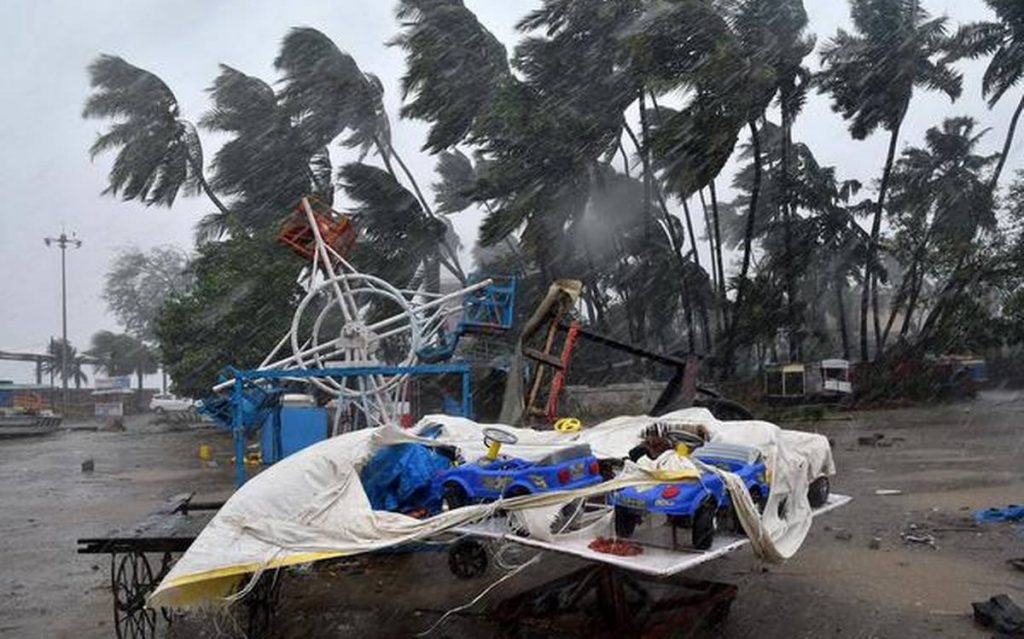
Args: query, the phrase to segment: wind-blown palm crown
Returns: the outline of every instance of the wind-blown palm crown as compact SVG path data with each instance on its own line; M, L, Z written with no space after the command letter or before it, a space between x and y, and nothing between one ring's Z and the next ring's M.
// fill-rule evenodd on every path
M952 99L958 98L962 90L962 76L951 68L942 57L949 44L945 17L930 18L917 0L852 0L851 15L856 33L849 33L841 29L827 44L821 54L825 68L818 79L822 91L831 94L834 109L850 122L850 133L857 139L864 139L879 127L892 131L900 125L915 86L944 92Z
M331 39L316 29L305 27L291 29L284 39L274 65L283 73L281 99L284 106L297 120L297 126L309 146L324 147L348 128L352 133L343 141L347 146L360 148L364 154L373 146L378 146L384 154L390 144L390 127L382 103L383 87L375 76L363 73L352 56L342 51Z
M138 200L147 205L171 206L182 189L187 194L196 194L205 189L216 205L221 206L203 180L203 159L202 148L194 126L182 118L177 100L166 84L154 74L135 66L116 56L100 55L88 68L93 93L87 100L82 113L84 118L109 119L113 121L107 130L99 135L89 151L93 157L112 150L117 151L104 194L121 195L124 200Z
M432 152L444 150L460 142L471 130L477 117L490 105L500 84L510 77L506 50L499 40L479 23L475 15L463 5L462 0L400 0L396 13L404 31L388 43L400 47L406 52L406 72L402 79L403 100L407 100L400 113L404 117L424 120L432 124L423 149Z
M1024 75L1024 4L1018 0L984 0L996 14L1000 22L978 22L961 27L953 39L952 56L976 58L984 56L992 56L983 78L983 95L988 99L990 107L994 107L1011 88L1019 84ZM1004 168L1024 106L1024 96L1022 96L1011 120L1001 157L989 184L995 188Z
M214 106L199 122L205 128L233 136L215 153L212 184L218 191L236 197L233 206L245 227L251 231L274 227L304 195L321 191L311 169L311 160L320 153L321 147L309 147L294 125L287 110L281 107L272 88L261 80L221 64L221 72L209 90Z

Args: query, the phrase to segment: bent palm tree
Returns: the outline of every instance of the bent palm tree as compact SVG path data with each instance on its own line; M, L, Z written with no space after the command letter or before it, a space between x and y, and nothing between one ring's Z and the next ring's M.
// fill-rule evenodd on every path
M84 362L83 357L79 356L76 348L62 339L51 339L47 350L49 358L41 364L42 371L61 379L65 379L74 383L78 390L89 379L82 369Z
M93 93L87 100L82 114L84 118L106 119L113 120L106 132L100 134L89 151L93 157L112 150L118 150L103 194L119 195L126 200L138 200L147 205L171 206L180 191L195 195L203 192L223 214L228 215L228 211L204 178L202 147L194 125L181 117L178 103L173 93L159 77L116 56L100 55L88 68Z
M383 86L376 76L362 72L353 58L341 50L324 34L313 28L297 28L291 30L282 43L275 65L284 75L281 96L282 104L297 119L297 127L306 144L322 147L346 130L352 131L343 141L345 146L361 148L363 156L374 147L393 180L400 182L390 160L397 162L425 213L434 218L434 213L413 175L392 145L389 120L383 105ZM441 261L460 282L465 280L455 248L442 241L445 257Z
M904 301L906 305L900 336L906 336L919 300L929 261L933 269L942 262L957 261L968 251L979 229L993 229L996 225L994 196L988 182L988 170L999 157L978 155L975 151L986 131L975 133L976 122L970 117L946 119L941 128L931 127L926 134L926 148L909 148L904 151L893 172L892 194L889 209L897 235L897 242L909 256L909 263L883 335L883 344ZM929 249L937 248L939 257L934 255L929 258Z
M823 70L819 76L820 91L831 95L834 109L850 122L850 131L855 139L863 140L880 127L890 132L889 147L880 185L870 233L870 241L865 262L865 275L860 308L860 354L863 361L869 360L868 337L868 308L877 275L871 268L876 262L882 217L900 132L915 87L938 90L955 100L962 92L962 78L940 57L949 45L945 18L931 19L927 12L920 8L918 0L851 0L851 15L856 33L839 30L822 52ZM877 303L874 314L876 341L881 342Z
M983 79L983 95L988 99L990 108L995 106L1011 88L1017 85L1024 76L1024 4L1017 0L984 0L999 18L1000 22L978 22L961 27L953 39L953 56L973 59L984 56L992 56ZM1000 159L990 180L991 189L996 188L1012 146L1017 126L1024 109L1024 95L1022 95L1010 123Z
M143 379L146 374L156 373L158 369L158 361L155 352L143 342L127 334L117 334L105 330L98 332L92 336L89 354L98 360L97 367L109 376L117 376L133 374L137 377L139 391L143 389Z

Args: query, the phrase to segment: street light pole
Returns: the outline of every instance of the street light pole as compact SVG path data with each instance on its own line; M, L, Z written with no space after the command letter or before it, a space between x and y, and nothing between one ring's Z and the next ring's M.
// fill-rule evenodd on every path
M68 404L68 366L67 357L68 351L67 326L67 302L66 275L66 251L68 247L78 248L82 247L82 242L74 232L70 237L63 230L58 238L45 237L44 242L46 246L57 245L61 251L61 282L62 304L62 342L60 354L61 360L62 395L62 411L66 416Z

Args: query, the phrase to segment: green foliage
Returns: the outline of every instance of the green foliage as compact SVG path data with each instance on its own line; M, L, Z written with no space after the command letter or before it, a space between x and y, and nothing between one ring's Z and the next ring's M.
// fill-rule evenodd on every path
M70 343L60 338L51 338L47 348L47 353L50 357L41 363L41 370L45 373L63 381L65 379L79 388L89 380L82 367L85 361L78 353L77 349Z
M826 45L821 55L824 68L818 79L821 91L832 96L834 110L850 121L850 131L855 139L864 139L879 127L891 131L896 130L902 121L915 88L924 88L945 93L952 99L958 98L962 90L962 76L948 65L944 55L950 46L945 18L930 18L918 0L851 0L851 16L856 33L849 33L841 29Z
M954 57L978 58L985 56L992 56L983 78L983 93L989 100L990 106L994 106L1004 95L1024 77L1024 5L1016 0L984 0L996 14L1000 22L979 22L961 26L953 38L952 53Z
M352 211L363 235L351 258L363 270L403 287L412 283L417 271L424 263L437 258L439 244L445 236L446 228L444 223L425 214L417 199L384 170L364 164L352 163L340 167L338 174L341 186L356 204Z
M462 0L400 0L396 13L404 31L389 43L401 47L406 53L406 72L402 79L403 97L406 101L401 112L402 117L425 120L432 123L423 149L435 153L453 146L463 140L473 127L476 119L489 108L500 86L511 79L505 47L481 25L474 14L464 6Z
M443 214L458 213L468 208L474 204L472 197L475 188L477 177L476 171L471 160L460 151L456 150L452 152L440 152L438 159L438 163L435 169L441 181L433 184L439 212Z
M308 146L298 127L293 124L288 110L280 105L272 88L260 79L246 75L226 65L221 65L221 72L209 90L214 105L199 122L203 128L232 136L220 148L213 158L211 186L220 193L233 198L231 207L242 229L249 233L275 228L302 197L319 190L312 168L313 161L324 162L323 146ZM230 230L230 220L225 220L226 225L213 235L217 237Z
M185 292L192 284L192 275L188 269L188 257L180 250L170 246L155 248L147 252L134 248L123 251L113 261L105 279L103 298L111 311L130 334L146 342L152 342L155 338L153 324L160 308L168 298Z
M200 397L208 394L220 371L228 364L243 368L257 367L289 328L293 312L303 293L296 281L300 263L287 249L275 245L265 236L243 236L200 245L192 265L196 284L187 292L173 297L162 307L156 323L156 334L161 346L163 364L173 381L176 392L185 396Z
M382 104L383 88L377 76L362 72L353 58L341 50L326 35L315 29L306 27L291 29L282 44L274 66L283 73L283 87L280 98L285 110L294 118L304 144L309 148L323 148L346 130L351 131L342 143L351 148L360 148L362 156L373 146L387 148L390 143L390 125Z
M127 334L117 334L105 330L94 333L88 354L98 361L97 368L109 376L136 375L139 390L143 388L143 376L157 372L159 366L156 352L139 339Z
M893 174L892 193L889 203L890 217L896 228L898 241L904 236L937 245L942 257L953 259L967 249L980 229L993 230L996 225L994 196L988 182L988 171L998 159L998 155L981 156L974 152L986 131L975 134L976 123L972 118L960 117L945 120L941 127L932 127L926 133L926 148L911 147L906 149L896 164Z
M106 152L117 150L104 193L119 196L126 200L137 200L146 205L172 206L180 190L188 194L198 194L202 177L202 149L193 125L179 117L179 106L173 93L158 77L115 56L101 55L88 68L93 93L88 99L82 112L83 118L108 119L112 121L108 129L97 137L89 152L93 158Z

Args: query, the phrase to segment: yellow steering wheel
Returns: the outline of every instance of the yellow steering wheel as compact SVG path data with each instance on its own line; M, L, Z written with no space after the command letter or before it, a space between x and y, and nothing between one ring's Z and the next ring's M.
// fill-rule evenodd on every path
M561 418L554 423L554 430L560 433L568 434L571 433L576 433L582 430L583 424L578 418L572 417L564 417L566 418Z

